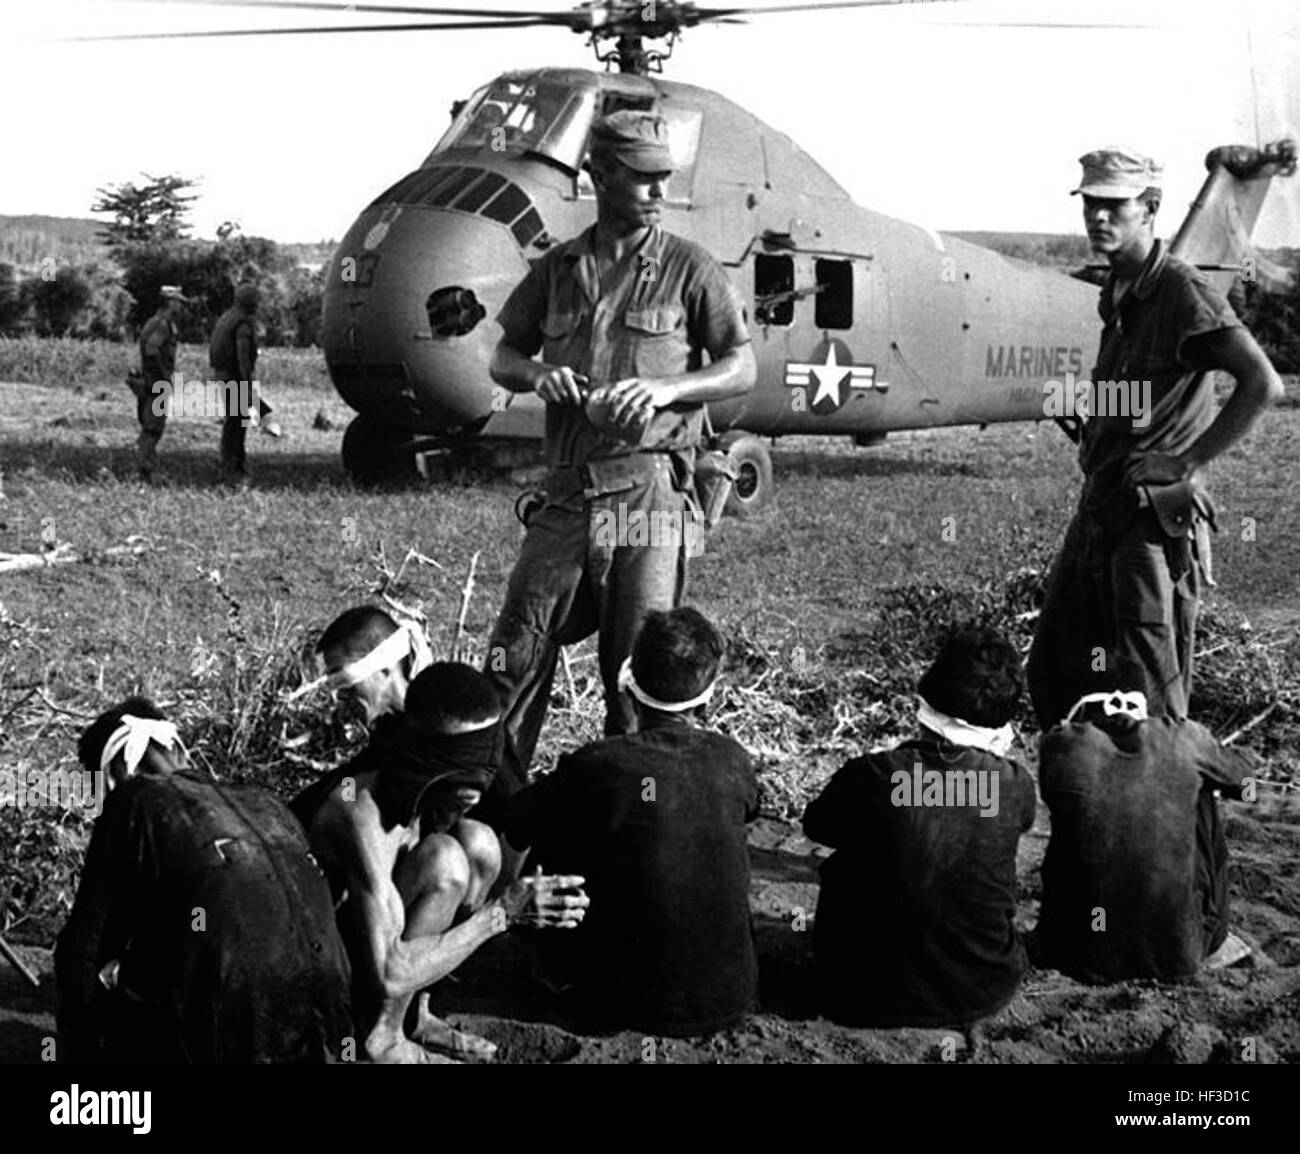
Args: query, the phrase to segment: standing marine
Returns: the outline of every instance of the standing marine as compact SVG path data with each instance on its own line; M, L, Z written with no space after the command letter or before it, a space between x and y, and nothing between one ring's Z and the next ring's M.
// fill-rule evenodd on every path
M546 500L528 516L527 531L489 647L484 669L500 691L505 711L506 753L488 809L524 785L547 706L559 648L599 632L599 664L605 691L607 736L631 731L635 716L618 691L618 673L648 612L676 608L684 591L688 555L703 533L703 518L693 492L693 471L708 404L751 390L757 373L740 297L721 266L704 248L661 227L663 204L674 165L664 119L652 112L625 110L607 116L593 127L589 166L597 198L597 222L579 236L548 251L514 290L498 316L504 332L490 364L494 381L512 392L534 392L545 401Z
M1104 324L1093 380L1097 398L1115 394L1111 382L1148 401L1142 412L1094 412L1083 425L1079 454L1084 480L1080 502L1053 567L1028 662L1029 692L1044 730L1061 720L1083 691L1070 675L1080 653L1116 651L1145 670L1151 717L1186 718L1191 687L1195 624L1202 590L1210 575L1209 527L1214 512L1201 483L1204 467L1245 436L1265 409L1283 395L1283 387L1270 362L1221 293L1196 269L1172 255L1154 235L1154 219L1161 200L1161 168L1152 159L1127 150L1107 147L1081 157L1084 224L1093 250L1106 256L1111 267L1100 294L1099 311ZM1237 384L1222 409L1216 407L1211 371L1231 374Z

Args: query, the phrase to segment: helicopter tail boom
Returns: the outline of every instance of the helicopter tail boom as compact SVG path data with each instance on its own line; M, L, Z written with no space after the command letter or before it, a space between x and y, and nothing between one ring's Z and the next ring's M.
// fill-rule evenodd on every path
M1290 175L1295 171L1297 156L1295 141L1286 138L1261 148L1226 146L1214 149L1206 156L1207 178L1171 244L1171 253L1202 269L1220 290L1227 292L1235 278L1285 284L1289 275L1254 252L1251 236L1273 177Z

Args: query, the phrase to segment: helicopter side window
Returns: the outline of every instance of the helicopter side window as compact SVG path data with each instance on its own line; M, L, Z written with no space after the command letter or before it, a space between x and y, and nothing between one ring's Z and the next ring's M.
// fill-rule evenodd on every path
M815 262L816 281L818 288L815 307L815 324L819 329L851 329L853 322L853 273L852 264L849 260L819 259Z
M755 316L759 323L766 325L787 326L792 324L794 313L794 262L792 257L757 254L755 258Z

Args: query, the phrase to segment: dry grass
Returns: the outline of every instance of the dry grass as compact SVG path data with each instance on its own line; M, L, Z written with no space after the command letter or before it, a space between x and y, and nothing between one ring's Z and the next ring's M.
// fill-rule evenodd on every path
M451 651L469 559L481 554L465 627L470 644L484 645L521 537L505 480L383 493L355 491L340 475L336 448L347 410L305 359L300 383L267 377L290 438L249 442L260 486L243 497L215 488L215 424L174 420L161 447L171 486L144 490L131 481L133 413L113 365L93 364L72 387L0 388L1 550L39 549L43 525L92 559L0 578L0 766L71 769L77 732L90 716L131 692L145 692L172 712L204 765L222 777L256 781L288 794L341 756L355 736L338 729L320 696L289 697L311 674L310 652L318 629L346 605L386 595L426 616L436 652ZM690 599L722 624L729 638L728 671L713 719L755 753L766 813L789 819L847 756L912 732L910 691L944 631L961 621L994 624L1026 648L1037 591L1078 489L1070 448L1053 428L1019 427L904 435L869 453L805 439L776 451L780 508L751 522L725 522L692 572ZM1214 481L1223 520L1218 559L1220 587L1203 622L1195 712L1222 736L1259 719L1239 740L1269 758L1267 777L1300 781L1300 643L1296 637L1300 528L1289 472L1300 444L1300 411L1275 412L1243 451L1216 465ZM16 939L48 944L70 904L89 828L79 812L0 809L0 887L9 890L8 925ZM562 751L598 735L603 708L591 642L574 648L558 677L537 763L544 771ZM135 534L148 547L140 556L108 557L102 552ZM1253 541L1227 528L1248 515L1260 526ZM438 564L400 563L412 548ZM955 540L940 533L944 517L955 519Z

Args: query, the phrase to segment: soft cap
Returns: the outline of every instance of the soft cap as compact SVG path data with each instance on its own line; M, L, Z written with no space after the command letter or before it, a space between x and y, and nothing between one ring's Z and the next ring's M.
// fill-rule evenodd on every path
M660 173L672 171L675 167L668 142L667 122L662 116L648 111L622 110L605 117L596 123L592 129L591 152L614 157L633 170L643 173Z
M1083 171L1080 187L1072 191L1071 195L1081 194L1104 199L1128 199L1139 196L1148 188L1161 189L1163 167L1150 158L1124 147L1108 147L1088 153L1078 159Z

